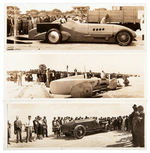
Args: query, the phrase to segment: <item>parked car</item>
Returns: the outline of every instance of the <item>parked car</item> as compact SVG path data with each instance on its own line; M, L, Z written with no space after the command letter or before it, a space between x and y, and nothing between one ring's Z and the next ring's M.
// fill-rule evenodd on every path
M86 135L91 133L102 132L106 131L106 126L105 126L107 123L103 121L104 122L99 123L94 119L84 119L82 120L75 120L67 123L63 125L62 125L61 129L62 133L66 136L73 136L78 139L80 139L84 137Z
M35 28L29 31L29 39L38 40L44 40L50 43L55 44L63 42L80 42L99 43L116 43L122 46L126 46L130 45L133 40L135 40L136 35L134 31L124 26L117 25L113 24L98 24L82 23L76 22L72 20L70 20L62 24L62 23L57 22L51 23L43 23L37 24L37 28Z

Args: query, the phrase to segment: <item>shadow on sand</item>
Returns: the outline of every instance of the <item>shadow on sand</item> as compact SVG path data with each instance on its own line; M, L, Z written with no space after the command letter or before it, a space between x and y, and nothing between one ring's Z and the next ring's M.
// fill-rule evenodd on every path
M115 142L117 143L110 145L105 146L107 147L123 147L128 148L129 147L133 147L132 141L130 140L132 140L131 136L127 136L129 137L122 138L118 141ZM125 134L124 133L124 135L125 135Z

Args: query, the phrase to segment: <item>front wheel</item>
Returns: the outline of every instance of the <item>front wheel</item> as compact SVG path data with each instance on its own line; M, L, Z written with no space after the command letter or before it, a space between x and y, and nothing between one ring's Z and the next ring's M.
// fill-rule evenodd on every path
M55 44L60 43L61 39L61 35L59 31L60 30L55 29L51 29L48 33L47 35L47 39L49 43Z
M120 31L116 36L116 40L119 45L122 46L126 46L130 45L132 41L132 37L130 33L127 31Z
M86 128L82 125L77 125L74 130L74 137L78 139L80 139L84 137L86 133Z

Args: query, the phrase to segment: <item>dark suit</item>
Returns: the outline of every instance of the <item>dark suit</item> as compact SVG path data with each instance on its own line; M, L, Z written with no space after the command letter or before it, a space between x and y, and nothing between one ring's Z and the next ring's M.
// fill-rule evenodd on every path
M47 137L48 137L47 124L47 120L45 119L43 119L43 138L45 134L46 136Z
M16 134L16 143L20 142L18 141L22 142L22 122L19 120L15 120L14 123L14 134Z

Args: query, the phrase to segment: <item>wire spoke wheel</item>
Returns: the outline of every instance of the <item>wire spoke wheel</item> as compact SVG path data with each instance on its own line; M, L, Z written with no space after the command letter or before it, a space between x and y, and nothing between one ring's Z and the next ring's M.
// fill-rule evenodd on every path
M75 127L74 132L74 137L78 139L80 139L84 137L86 133L86 130L84 126L80 125L79 125Z
M132 41L132 39L130 33L126 31L122 31L118 33L116 39L117 37L117 40L118 44L122 46L126 46L130 44Z

